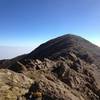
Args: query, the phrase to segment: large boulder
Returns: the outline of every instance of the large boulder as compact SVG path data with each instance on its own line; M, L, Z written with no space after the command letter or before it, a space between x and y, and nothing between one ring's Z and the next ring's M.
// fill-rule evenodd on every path
M21 98L25 98L22 96L27 92L28 92L29 87L30 87L33 82L34 81L22 74L19 74L9 70L5 69L0 69L0 100L19 100L20 97L20 99L21 100Z

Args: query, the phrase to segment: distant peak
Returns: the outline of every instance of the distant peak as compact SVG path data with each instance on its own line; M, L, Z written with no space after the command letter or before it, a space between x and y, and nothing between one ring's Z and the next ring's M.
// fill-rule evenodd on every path
M58 37L56 38L67 38L65 39L70 38L83 38L79 36L71 33L67 33L69 34L65 34Z
M68 33L68 34L61 35L64 36L76 36L76 35L72 33Z

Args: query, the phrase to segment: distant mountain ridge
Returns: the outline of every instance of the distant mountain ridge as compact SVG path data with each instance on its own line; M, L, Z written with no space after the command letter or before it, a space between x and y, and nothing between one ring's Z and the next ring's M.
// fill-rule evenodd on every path
M100 47L97 46L85 39L79 36L74 35L70 34L66 34L68 35L64 35L51 40L46 42L47 43L44 43L37 48L28 55L29 58L38 58L36 59L43 58L57 58L61 56L68 56L66 55L70 52L73 52L80 56L82 56L88 54L92 57L96 59L98 61L95 63L99 63L100 61Z
M86 50L87 51L92 51L89 49L96 49L96 52L95 53L99 51L100 51L100 48L99 48L95 45L84 39L79 36L72 35L70 34L66 34L68 35L64 35L60 37L53 39L41 45L28 55L32 56L31 55L34 57L34 56L37 57L41 56L42 57L49 57L57 54L57 53L62 52L66 49L70 50L75 49L79 49L77 47L81 48L81 47L88 50ZM62 53L59 54L60 55Z

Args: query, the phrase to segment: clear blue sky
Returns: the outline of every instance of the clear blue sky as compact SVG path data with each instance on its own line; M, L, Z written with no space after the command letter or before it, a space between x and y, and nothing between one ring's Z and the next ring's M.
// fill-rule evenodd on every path
M38 45L48 40L57 36L62 35L66 33L73 33L81 36L86 38L95 43L99 45L100 44L99 39L100 41L100 0L0 0L0 45L5 46L29 46L33 47Z

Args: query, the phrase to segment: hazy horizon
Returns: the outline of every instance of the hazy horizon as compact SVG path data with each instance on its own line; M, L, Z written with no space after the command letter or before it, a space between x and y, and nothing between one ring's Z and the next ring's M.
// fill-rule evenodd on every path
M32 51L33 50L35 49L31 47L21 47L7 46L0 46L0 60L5 59L10 59L21 55L26 54Z

